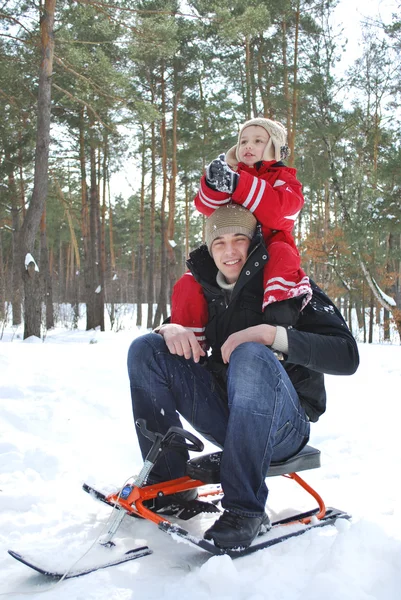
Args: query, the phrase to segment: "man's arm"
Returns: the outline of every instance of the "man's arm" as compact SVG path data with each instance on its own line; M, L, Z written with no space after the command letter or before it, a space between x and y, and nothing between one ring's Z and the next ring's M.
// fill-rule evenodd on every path
M266 324L259 324L234 333L229 336L221 348L222 359L225 364L228 364L230 359L231 354L235 349L239 345L246 342L256 342L270 347L274 341L276 333L276 327Z
M325 335L300 331L293 329L287 330L288 340L288 356L287 361L291 363L301 365L318 372L335 375L352 375L357 370L359 363L359 356L356 343L352 336L339 335L334 333Z

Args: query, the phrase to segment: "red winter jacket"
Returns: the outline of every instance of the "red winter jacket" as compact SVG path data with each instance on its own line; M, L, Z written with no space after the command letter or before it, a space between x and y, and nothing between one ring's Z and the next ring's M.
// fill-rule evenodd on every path
M273 232L279 231L283 232L286 242L295 247L291 234L296 220L304 203L301 184L296 177L296 169L288 167L275 161L263 162L258 170L253 167L249 167L243 163L238 164L237 172L240 176L237 187L231 197L228 193L213 190L207 186L205 176L201 180L200 188L194 200L197 210L208 217L219 207L232 201L250 210L261 224L264 237L267 243Z

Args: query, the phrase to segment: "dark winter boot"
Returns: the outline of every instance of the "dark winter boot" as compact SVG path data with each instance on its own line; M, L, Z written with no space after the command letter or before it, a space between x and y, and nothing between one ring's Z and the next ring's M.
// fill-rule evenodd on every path
M144 501L143 503L145 507L155 512L168 515L175 514L173 513L169 512L177 507L182 507L198 498L198 492L197 487L189 490L175 494L159 496L153 499Z
M213 503L198 500L198 493L197 488L185 491L170 495L161 496L151 500L144 501L144 506L157 513L168 516L174 516L183 520L188 520L201 513L221 512Z
M256 537L265 533L271 528L270 520L267 514L255 517L247 517L238 513L225 510L219 519L204 533L204 538L208 540L213 540L216 546L223 549L246 548L250 546L252 542Z

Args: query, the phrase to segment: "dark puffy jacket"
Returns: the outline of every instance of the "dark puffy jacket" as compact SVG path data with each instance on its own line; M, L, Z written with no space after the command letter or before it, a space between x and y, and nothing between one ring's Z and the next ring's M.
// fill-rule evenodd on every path
M220 348L225 341L232 333L263 323L286 326L288 334L288 353L282 363L288 374L311 421L316 421L326 408L326 395L323 374L351 375L356 371L359 361L357 345L342 316L335 306L322 290L312 281L313 298L301 312L298 300L273 303L262 312L263 284L263 267L269 258L259 229L251 243L247 261L242 270L230 298L216 284L217 268L206 247L202 246L192 253L186 264L203 288L209 309L209 318L205 334L212 351L206 365L214 374L219 384L224 388L227 366L222 361Z

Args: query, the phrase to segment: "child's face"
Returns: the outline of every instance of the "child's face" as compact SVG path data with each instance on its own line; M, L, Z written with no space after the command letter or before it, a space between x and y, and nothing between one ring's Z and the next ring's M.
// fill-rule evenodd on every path
M266 147L270 137L266 130L262 126L253 126L246 127L241 134L238 153L240 161L249 166L253 166L256 162L261 161Z

